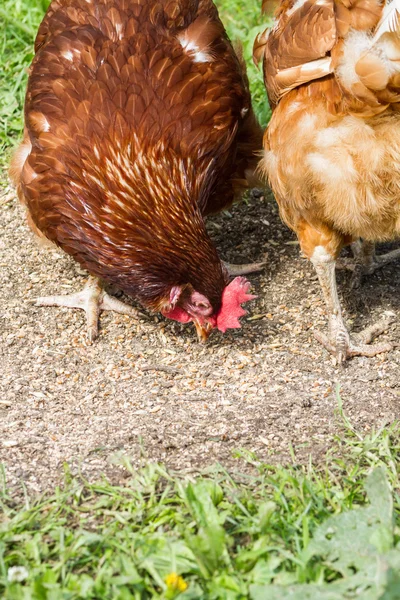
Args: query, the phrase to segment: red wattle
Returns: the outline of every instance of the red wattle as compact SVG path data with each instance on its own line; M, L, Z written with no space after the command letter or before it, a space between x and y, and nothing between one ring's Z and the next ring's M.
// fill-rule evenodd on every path
M179 307L175 307L175 308L168 312L163 312L162 314L166 317L179 322L183 323L187 323L193 320L192 319L192 318L186 311Z

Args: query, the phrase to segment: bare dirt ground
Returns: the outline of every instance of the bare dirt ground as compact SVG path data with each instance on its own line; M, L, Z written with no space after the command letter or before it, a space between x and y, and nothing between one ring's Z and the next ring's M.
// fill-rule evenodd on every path
M21 208L8 188L0 199L0 354L0 460L5 466L8 487L18 495L23 481L33 495L62 480L64 462L68 462L73 473L80 472L92 481L105 472L113 481L122 481L128 472L122 465L127 457L134 466L147 460L161 461L175 469L195 471L218 461L229 468L244 469L234 456L234 449L244 448L255 452L261 461L290 461L289 444L293 447L299 462L312 453L316 460L322 458L340 424L336 416L335 388L339 382L345 410L359 430L367 430L400 417L399 349L400 335L400 268L394 263L365 280L360 294L344 302L347 317L357 331L370 324L388 310L395 311L399 317L384 337L396 344L391 354L351 360L344 368L335 368L329 355L313 338L314 328L326 329L326 317L317 280L310 264L302 258L292 233L281 222L272 197L253 198L209 222L209 229L223 259L238 263L269 258L264 272L251 277L253 289L258 295L240 329L226 334L214 333L205 347L197 343L194 326L183 326L146 313L137 319L103 312L100 338L91 346L87 345L83 312L69 309L34 307L29 301L39 295L79 291L87 276L62 252L40 249L26 226ZM350 273L339 272L339 285L343 296L348 288Z

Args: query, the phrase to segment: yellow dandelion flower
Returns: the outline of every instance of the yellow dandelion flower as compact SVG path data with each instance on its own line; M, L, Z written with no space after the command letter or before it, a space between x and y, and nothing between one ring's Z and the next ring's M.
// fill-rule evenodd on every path
M185 581L181 576L174 572L172 572L165 577L165 582L167 585L168 589L172 590L177 591L180 593L184 592L187 589L188 585Z

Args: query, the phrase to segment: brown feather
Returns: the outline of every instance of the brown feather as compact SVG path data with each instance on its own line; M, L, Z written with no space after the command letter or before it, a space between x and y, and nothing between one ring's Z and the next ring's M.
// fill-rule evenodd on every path
M257 67L261 59L264 55L266 45L270 31L269 27L263 32L257 35L253 47L253 62Z
M279 6L279 0L263 0L262 2L262 6L261 10L263 14L270 15L274 14L277 10Z
M154 310L168 303L171 286L189 285L210 300L214 309L218 310L226 280L219 258L205 228L204 215L221 210L232 202L236 188L243 184L245 173L254 167L256 153L261 146L261 132L252 113L248 83L242 60L235 55L212 0L53 0L38 31L26 99L26 137L13 161L12 174L35 229L62 248L91 273L116 284Z
M221 23L218 21L210 19L207 15L201 15L192 23L188 27L180 38L181 39L188 43L189 42L196 46L201 51L203 51L210 47L214 42L220 39L223 28Z
M309 0L303 3L283 0L277 13L277 20L263 47L265 85L274 111L264 138L265 153L259 167L268 179L277 199L283 220L298 234L302 249L308 257L313 256L316 246L321 245L335 259L342 246L359 237L373 241L393 239L400 236L400 76L398 72L400 55L399 32L388 31L376 36L385 3L380 0L336 0L332 3ZM323 77L311 68L313 60L330 61L332 72ZM311 76L308 80L299 75L303 70ZM258 53L262 46L258 41L255 48Z
M361 58L357 63L355 67L355 71L359 77L362 84L371 90L383 90L387 86L389 79L389 74L387 71L385 63L381 57L368 53Z

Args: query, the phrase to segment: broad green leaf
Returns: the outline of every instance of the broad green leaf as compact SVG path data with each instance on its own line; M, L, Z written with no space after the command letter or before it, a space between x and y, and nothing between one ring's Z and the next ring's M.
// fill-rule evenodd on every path
M306 560L314 556L321 556L329 567L347 578L355 572L364 572L367 577L377 570L377 554L389 550L393 543L392 505L390 488L382 468L378 468L369 475L366 485L367 494L372 503L367 507L357 508L331 517L318 527L304 554Z

